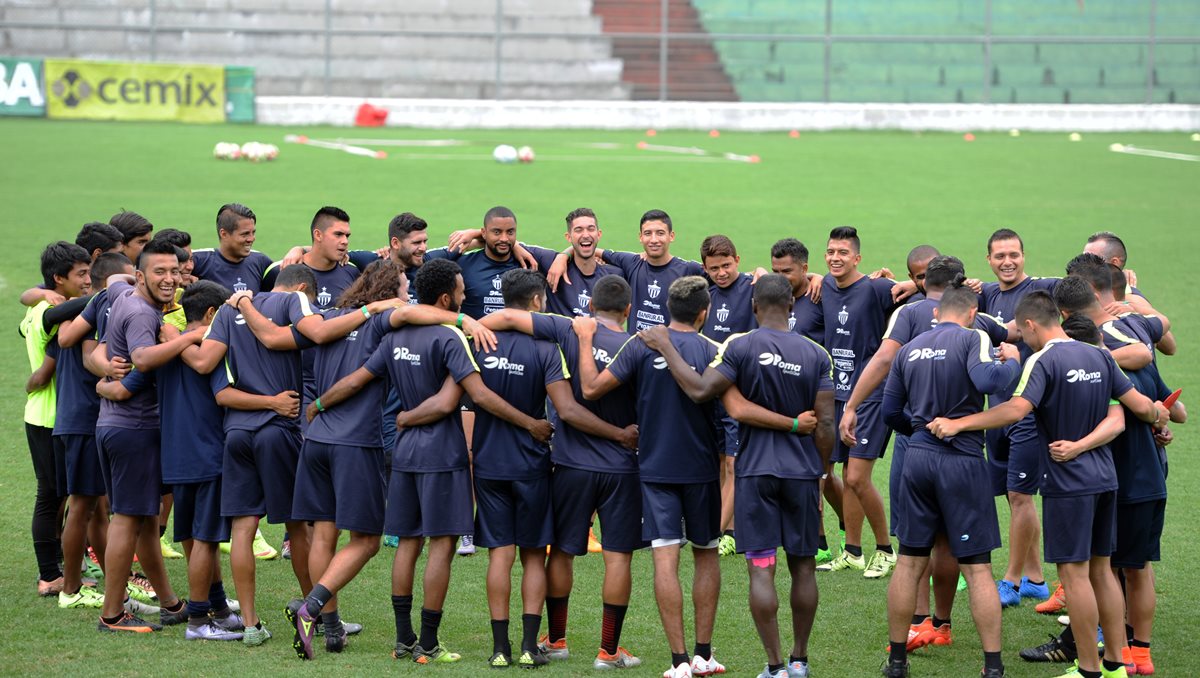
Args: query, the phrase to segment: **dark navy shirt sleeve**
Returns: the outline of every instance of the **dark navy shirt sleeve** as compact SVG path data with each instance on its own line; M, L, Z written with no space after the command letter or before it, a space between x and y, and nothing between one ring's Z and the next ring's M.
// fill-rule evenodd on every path
M461 381L471 374L479 371L477 365L474 360L466 337L458 329L448 328L454 334L448 334L442 341L445 364L456 383Z
M910 417L906 415L904 410L907 403L907 395L904 381L901 371L902 359L899 355L891 367L884 388L882 407L884 422L891 428L898 433L911 436L913 432L912 422Z
M635 336L630 338L622 347L613 361L606 369L621 383L632 383L636 378L642 356L647 349L641 339Z

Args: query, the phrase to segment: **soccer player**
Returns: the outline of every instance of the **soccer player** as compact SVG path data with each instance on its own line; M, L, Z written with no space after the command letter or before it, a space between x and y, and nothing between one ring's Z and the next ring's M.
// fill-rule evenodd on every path
M1105 634L1103 666L1091 651L1079 652L1077 673L1084 678L1125 675L1120 653L1124 643L1124 607L1120 589L1109 564L1115 541L1117 479L1108 443L1123 429L1124 417L1120 405L1109 404L1116 399L1145 422L1165 423L1167 411L1136 391L1109 354L1098 348L1068 339L1059 322L1059 310L1047 293L1031 292L1018 304L1015 318L1025 342L1037 352L1026 363L1013 399L986 411L959 418L935 418L926 428L944 441L962 433L1013 424L1036 410L1038 424L1050 442L1042 467L1044 475L1042 485L1045 537L1043 545L1046 561L1055 563L1071 607L1070 625L1079 648L1095 648L1097 623Z
M762 678L783 678L808 676L808 642L818 603L814 556L818 549L820 482L833 447L833 388L829 355L817 344L787 327L793 303L793 286L785 276L773 274L760 278L753 291L753 306L760 328L729 339L702 376L694 372L657 328L641 334L650 347L662 350L671 374L689 397L698 401L725 394L728 411L742 423L742 445L736 467L736 509L739 532L738 551L745 554L750 580L750 610L768 658ZM786 662L780 646L777 618L778 599L775 585L776 549L783 546L792 580L790 597L793 622L793 646ZM743 410L741 399L731 397L733 391L743 394L750 405L765 409L771 421L763 422Z
M392 599L397 631L394 659L411 658L418 664L457 662L462 657L440 645L438 635L456 538L472 530L470 475L461 417L457 416L459 398L465 390L476 405L522 428L539 441L547 441L553 431L549 422L523 414L484 385L463 333L451 325L409 326L386 335L365 365L337 382L320 396L321 409L331 409L385 373L404 403L397 425L401 431L394 451L384 530L401 538L393 566ZM453 312L460 311L465 289L460 267L455 262L433 259L421 265L414 284L421 304ZM420 636L413 631L411 616L416 561L427 537L429 541ZM462 325L467 316L458 312L456 325Z
M634 336L625 344L609 366L597 374L597 365L587 360L580 361L580 387L585 398L596 399L626 383L636 389L639 432L638 460L642 493L643 539L652 542L655 574L655 594L672 657L668 678L724 673L724 667L712 656L711 641L720 586L720 568L716 549L720 535L720 496L717 442L711 403L697 404L687 397L667 372L665 358L647 347L642 339ZM716 355L718 346L698 332L704 323L709 303L708 283L700 276L685 276L673 282L668 292L669 338L693 369L702 370ZM692 659L688 659L684 640L682 591L678 577L680 547L685 536L692 543L695 568L693 590L696 642ZM581 354L592 354L595 319L575 319ZM650 233L650 241L661 242L661 236ZM661 422L673 422L672 428L661 426Z
M326 206L319 209L314 216L311 225L312 246L299 262L311 270L316 281L316 287L312 291L316 307L321 310L331 308L334 302L360 276L360 270L352 264L345 263L351 234L349 214L336 206ZM284 268L279 261L269 266L263 276L262 289L272 290L276 285L276 278Z
M161 500L161 445L159 412L155 391L147 388L124 402L101 400L96 432L99 454L113 514L107 536L105 596L98 627L101 631L152 632L162 627L130 615L124 608L126 581L115 573L129 572L136 542L139 561L161 603L160 620L163 624L178 624L187 620L187 608L175 595L164 570L157 527ZM112 300L105 338L107 357L120 357L144 373L156 370L202 339L200 333L188 333L158 344L162 308L172 301L179 277L179 249L164 240L146 244L138 261L134 285L121 281L109 283L108 296Z
M907 651L912 642L910 621L916 608L919 581L928 577L926 568L935 544L948 546L967 580L972 612L984 651L984 678L1002 678L1004 671L1001 655L1001 625L999 597L991 578L990 553L1000 545L996 508L989 491L990 479L983 453L983 435L975 432L943 442L924 428L937 417L970 415L983 410L984 394L1007 387L1019 374L1018 351L1010 344L1002 344L1004 362L994 361L991 353L996 337L976 328L977 297L962 285L962 271L955 271L954 283L945 288L939 272L947 257L932 260L924 283L927 295L936 297L902 307L896 315L920 305L928 306L936 325L930 330L923 326L898 351L886 383L883 406L885 421L899 433L911 436L893 505L903 509L894 525L900 545L899 560L889 588L888 603L890 653L884 676L902 678L908 675ZM865 373L855 391L869 378Z
M93 262L102 254L112 252L120 252L122 248L122 233L110 224L99 222L88 222L82 227L75 239L75 243L88 251ZM47 288L44 284L40 284L23 292L20 298L20 304L30 307L44 299L52 305L60 304L66 300L51 288Z
M143 248L149 243L154 226L148 219L135 212L124 210L109 218L109 224L117 228L122 234L122 252L131 261L136 263Z
M562 278L553 286L547 301L547 312L569 317L590 315L589 303L597 282L607 275L623 273L617 267L600 262L598 243L602 235L595 213L590 208L576 208L566 215L566 230L565 237L569 244L570 255L566 258ZM553 268L559 253L541 248L530 249L540 269L548 271Z
M632 552L645 546L641 536L641 502L636 451L615 441L592 435L561 421L556 411L551 413L556 432L551 446L554 537L546 567L548 632L540 641L540 650L553 660L570 657L566 639L568 603L573 583L573 560L590 551L589 536L593 515L598 515L604 536L602 547L605 569L602 591L603 613L599 652L592 666L600 670L640 666L641 660L619 645L623 624L630 600ZM617 275L608 275L595 282L587 313L598 321L591 358L582 353L570 317L508 309L489 315L482 323L496 330L514 329L544 340L555 341L564 353L569 369L578 376L580 360L591 359L598 369L609 364L629 338L624 328L630 307L630 285ZM570 380L575 399L599 418L630 433L636 433L635 393L624 385L595 401L584 399L578 378Z
M894 307L892 281L885 278L870 278L857 269L861 259L859 235L854 227L837 227L830 232L825 257L829 273L822 283L822 304L825 328L824 345L831 355L834 369L836 416L840 425L847 401L864 368L878 349L890 314ZM881 394L876 392L867 397L856 411L857 441L849 446L838 438L831 462L842 463L845 485L851 491L842 493L842 514L846 525L845 549L821 569L835 570L850 569L863 570L866 578L886 577L895 565L896 557L889 540L886 516L879 493L871 479L875 462L885 454L890 434L879 412ZM872 528L877 547L869 563L864 560L862 548L862 527L864 516Z
M1123 240L1112 231L1100 231L1089 236L1083 249L1084 253L1093 254L1101 258L1104 262L1115 266L1120 269L1126 280L1122 287L1123 292L1145 298L1144 296L1129 280L1136 277L1131 270L1126 273L1127 251Z
M193 267L192 274L199 279L214 281L235 292L247 290L256 293L262 289L264 277L272 262L269 256L252 249L256 238L256 214L248 207L238 203L230 203L220 206L216 218L216 226L219 244L217 248L197 249L192 252Z

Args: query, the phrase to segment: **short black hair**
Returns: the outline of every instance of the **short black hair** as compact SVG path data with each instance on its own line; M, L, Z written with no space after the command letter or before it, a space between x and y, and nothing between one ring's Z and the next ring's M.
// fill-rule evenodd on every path
M809 255L809 250L801 241L795 238L785 238L776 242L771 248L770 254L771 258L782 258L786 256L791 256L796 263L808 263Z
M567 229L569 230L574 220L581 217L590 217L595 220L596 216L593 210L585 207L581 207L573 210L566 215L565 220Z
M110 224L99 222L90 222L83 225L75 239L75 243L91 253L97 250L107 252L124 243L123 236L120 230Z
M1103 258L1106 260L1114 258L1118 259L1120 268L1125 267L1127 259L1127 251L1122 239L1114 233L1110 231L1101 231L1089 236L1087 243L1099 242L1103 243L1105 253Z
M110 218L109 223L120 231L123 237L122 242L126 244L135 239L151 232L154 228L153 224L147 219L138 213L126 210L122 210Z
M1060 313L1058 308L1050 294L1042 290L1036 290L1024 296L1015 309L1015 319L1020 323L1029 320L1042 327L1047 327L1058 325L1060 321Z
M167 254L175 256L178 262L186 261L188 257L186 252L166 239L151 239L139 255L137 262L137 266L138 270L145 271L145 263L150 255Z
M82 247L74 243L60 240L49 245L42 251L40 267L46 289L52 289L56 287L55 276L66 278L78 263L91 264L90 253Z
M123 254L119 252L105 252L97 257L92 263L90 271L93 287L96 291L103 287L108 277L124 272L126 268L132 266L132 262Z
M678 279L671 284L668 291L667 307L673 319L685 323L694 323L701 313L708 308L710 301L707 281L699 276L685 276ZM791 293L789 284L789 299Z
M926 271L924 284L927 291L945 290L953 286L961 285L965 278L965 271L962 261L955 257L946 255L944 256L936 256L929 261Z
M906 260L906 265L910 270L914 264L924 261L928 261L940 255L940 251L932 245L925 244L914 247L909 253Z
M1112 280L1109 270L1109 264L1100 256L1089 253L1081 253L1068 262L1066 269L1068 276L1078 276L1089 282L1097 292L1105 292L1111 290Z
M322 206L315 214L311 223L310 232L316 230L324 232L336 222L341 222L350 223L350 216L343 210L335 206Z
M194 322L202 319L209 308L220 308L221 304L231 296L232 292L218 283L210 280L199 280L185 288L179 302L183 308L186 322Z
M659 221L665 224L669 231L673 231L673 224L670 217L665 211L658 209L652 209L645 212L641 217L639 223L639 228L646 223L652 221Z
M228 203L219 208L216 219L216 224L218 235L223 231L232 234L235 230L239 221L246 219L250 219L256 223L257 219L255 213L248 207L242 204L236 203Z
M388 231L389 242L392 238L403 240L414 231L425 231L428 226L427 222L423 219L410 212L405 212L396 216L389 222Z
M516 221L516 216L511 209L504 206L496 206L489 209L485 214L483 220L483 225L486 226L493 220L503 218L510 218Z
M621 276L610 274L599 279L593 288L591 302L593 309L598 312L612 312L619 313L624 311L631 304L631 289L627 281Z
M938 302L938 308L951 313L965 313L978 308L978 296L970 289L960 285L952 286L945 290Z
M844 240L850 242L855 253L861 252L861 242L857 232L857 229L851 226L840 226L831 230L828 241L839 240Z
M1058 282L1054 289L1054 300L1057 306L1065 313L1074 314L1082 312L1098 304L1094 289L1090 283L1082 277L1075 275L1069 275Z
M315 276L310 268L301 264L294 264L282 269L276 278L275 287L295 287L301 284L305 285L307 290L310 295L314 294L316 285Z
M736 247L730 238L721 234L714 234L706 237L702 242L700 248L700 261L703 266L706 259L710 257L727 257L738 258Z
M1088 316L1081 314L1073 314L1062 322L1062 327L1067 336L1077 341L1093 345L1099 345L1101 341L1101 336L1099 328L1096 325Z
M786 311L790 310L794 302L791 284L786 277L780 274L771 273L761 276L754 285L752 296L753 301L759 308L773 308L782 309Z
M168 228L157 232L152 239L159 240L165 240L180 248L190 247L192 242L191 234L181 230L172 228Z
M504 273L501 279L502 287L501 289L505 307L527 310L536 296L545 297L547 285L544 275L537 271L520 268L514 268Z
M1113 264L1108 264L1111 281L1111 290L1116 301L1124 301L1126 294L1127 279L1123 269Z
M1023 252L1024 247L1022 238L1014 230L1006 228L1002 228L995 231L989 238L987 242L987 254L990 256L992 252L992 246L994 242L1005 240L1014 239L1018 241L1020 249Z
M456 285L456 278L461 272L461 267L455 262L444 259L435 259L425 263L419 268L413 281L419 303L423 304L432 305L444 294L453 295Z

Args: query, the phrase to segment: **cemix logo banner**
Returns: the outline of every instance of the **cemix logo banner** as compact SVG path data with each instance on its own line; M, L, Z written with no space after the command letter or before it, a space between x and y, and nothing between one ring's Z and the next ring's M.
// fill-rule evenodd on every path
M182 65L151 63L100 62L46 59L44 63L47 117L62 119L137 120L197 122L223 122L225 118L225 68L220 65Z

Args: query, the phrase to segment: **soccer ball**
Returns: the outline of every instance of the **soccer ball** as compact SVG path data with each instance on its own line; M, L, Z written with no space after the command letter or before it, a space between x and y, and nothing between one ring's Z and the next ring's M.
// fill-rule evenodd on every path
M265 159L265 152L264 145L258 142L251 141L242 145L241 150L241 154L244 158L253 162L258 162Z
M529 163L533 162L535 158L535 154L533 150L530 146L522 146L517 151L517 159L522 163Z
M215 146L213 152L214 157L221 160L231 160L239 158L241 152L238 144L229 142L218 142Z
M265 160L271 161L277 158L279 153L279 149L276 145L272 144L265 144L264 152L265 154Z
M496 147L493 152L493 157L496 162L504 164L510 164L516 161L518 157L518 151L511 145L503 144Z

